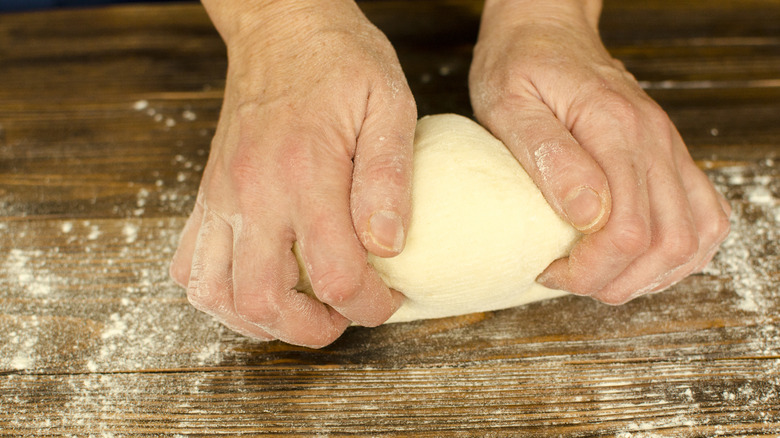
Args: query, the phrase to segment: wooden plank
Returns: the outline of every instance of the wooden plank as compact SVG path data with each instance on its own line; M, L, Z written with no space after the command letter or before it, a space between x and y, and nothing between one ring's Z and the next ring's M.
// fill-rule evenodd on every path
M243 370L216 370L193 373L87 374L37 376L13 375L0 378L5 399L15 400L20 406L36 406L34 411L0 414L0 423L7 434L80 435L104 433L120 435L149 436L175 430L183 435L233 434L277 434L305 436L358 434L365 435L413 433L417 436L468 435L583 436L652 432L654 436L772 435L780 410L776 389L761 382L769 373L777 373L777 360L757 372L754 362L747 360L712 361L703 368L700 363L681 360L663 360L652 363L567 363L534 359L508 363L483 363L457 367L351 368L333 369L321 366L306 368L277 366ZM50 421L41 424L41 413Z
M222 45L199 5L140 6L0 16L0 395L0 436L320 435L511 436L775 436L780 428L780 290L780 173L778 169L780 96L780 4L770 0L669 1L665 0L606 1L601 30L612 52L634 72L644 87L668 110L701 165L734 207L731 236L706 272L683 281L671 291L614 308L572 296L514 309L368 329L352 328L332 346L316 351L282 344L255 342L229 332L189 306L183 292L167 278L167 266L197 187L219 110L226 66ZM448 111L470 114L465 83L481 2L473 0L372 0L360 4L395 43L423 114Z

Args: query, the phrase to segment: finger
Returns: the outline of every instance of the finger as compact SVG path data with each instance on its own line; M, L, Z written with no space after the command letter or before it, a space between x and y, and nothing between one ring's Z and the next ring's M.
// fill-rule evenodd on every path
M613 199L613 206L608 224L598 232L583 236L573 248L568 257L554 261L536 280L549 288L565 290L581 295L591 295L601 290L622 273L634 260L647 251L651 243L650 205L647 190L647 180L643 170L636 168L629 158L617 153L604 161L603 168L615 170L610 179L611 192Z
M687 192L697 230L699 234L701 243L699 252L693 262L692 272L699 272L707 265L717 252L719 247L729 234L730 226L729 218L731 214L731 208L726 200L714 187L704 173L692 163L682 168L683 181Z
M401 93L400 96L387 96L372 94L369 108L358 137L354 165L351 199L352 218L355 230L365 248L379 257L389 257L399 254L404 246L405 236L411 213L411 183L414 131L416 124L416 110L411 93Z
M234 303L237 315L244 321L288 343L318 348L333 342L350 325L348 320L314 298L294 290L298 280L298 265L292 251L294 235L280 224L275 224L269 219L262 223L254 218L253 222L236 223L234 227L235 232L233 258Z
M607 178L600 166L580 145L566 128L543 102L531 97L527 99L515 99L489 128L506 144L535 182L553 209L577 229L587 234L592 233L602 228L607 222L611 209L612 201Z
M400 305L402 298L399 294L391 292L367 262L365 249L356 237L348 205L350 172L337 171L338 163L324 169L302 199L298 208L307 208L306 214L295 215L299 221L296 225L297 237L301 255L307 269L315 296L352 321L365 326L379 325L389 318Z
M187 294L190 303L197 309L212 316L228 327L245 335L264 340L273 339L270 335L263 330L245 323L242 319L237 316L233 302L232 259L232 230L228 224L211 210L203 208L203 219L200 225L196 243L193 253L190 277L188 281Z
M192 264L199 229L203 219L203 208L200 202L197 201L193 211L188 218L181 234L179 244L169 267L169 274L174 281L181 286L186 288L190 277L190 271Z
M699 237L689 202L677 169L671 166L655 166L648 174L648 193L650 200L650 214L653 219L652 228L651 246L646 252L634 260L631 265L608 285L592 297L611 304L620 304L647 293L657 291L680 280L689 274L700 247Z

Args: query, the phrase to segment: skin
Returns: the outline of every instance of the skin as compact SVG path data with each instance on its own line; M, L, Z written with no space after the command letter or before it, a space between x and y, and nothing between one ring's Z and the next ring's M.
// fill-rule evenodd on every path
M544 285L582 295L588 295L606 303L620 304L643 294L660 291L705 267L729 232L730 207L695 164L677 130L662 109L641 89L632 75L606 51L599 37L597 27L601 5L600 1L562 0L543 2L528 0L487 0L470 76L472 102L477 118L511 149L557 212L585 234L567 258L553 262L537 280Z
M409 219L412 141L416 120L416 106L392 48L386 38L364 17L353 1L339 0L318 1L300 0L254 2L218 0L203 2L228 48L229 67L223 108L193 214L187 223L171 267L172 277L187 288L190 303L238 332L260 339L275 339L312 347L325 346L337 338L352 321L367 326L381 325L400 305L403 296L388 289L366 261L367 250L382 256L393 256L402 250L404 228ZM297 241L318 300L295 291L299 271L291 247Z
M351 322L371 327L383 323L398 307L404 297L386 287L365 260L368 252L385 257L401 252L410 213L411 157L417 109L391 45L350 0L206 0L202 1L227 46L229 65L223 108L195 208L186 225L171 267L171 276L186 289L191 303L236 331L263 340L275 339L317 348L334 341ZM487 0L470 76L470 90L476 118L508 146L535 181L556 211L585 234L567 258L553 262L538 280L546 285L616 304L666 288L707 264L728 232L729 206L695 165L677 131L664 112L640 88L632 76L604 50L596 29L601 4L591 0ZM298 270L292 247L297 242L317 299L297 292Z

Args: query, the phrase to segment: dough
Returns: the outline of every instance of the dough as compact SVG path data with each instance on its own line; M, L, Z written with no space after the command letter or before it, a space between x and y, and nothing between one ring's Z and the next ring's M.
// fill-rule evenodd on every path
M535 282L535 278L555 259L566 256L580 234L559 217L546 202L541 193L508 149L485 129L468 118L452 114L423 117L418 123L415 137L411 219L404 251L396 257L382 258L369 254L369 261L388 286L403 293L407 298L404 304L387 322L398 322L442 317L508 308L561 295L565 292L547 289Z

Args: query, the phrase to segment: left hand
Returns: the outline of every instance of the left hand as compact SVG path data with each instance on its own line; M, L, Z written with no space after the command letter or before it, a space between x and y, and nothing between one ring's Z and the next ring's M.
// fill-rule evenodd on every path
M683 140L665 112L642 90L635 79L606 51L596 31L600 2L576 0L529 1L525 0L487 0L470 75L471 100L477 118L510 148L558 214L585 234L566 258L554 261L538 279L544 285L582 295L589 295L606 303L619 304L646 293L661 291L707 265L728 233L730 206L693 162Z

